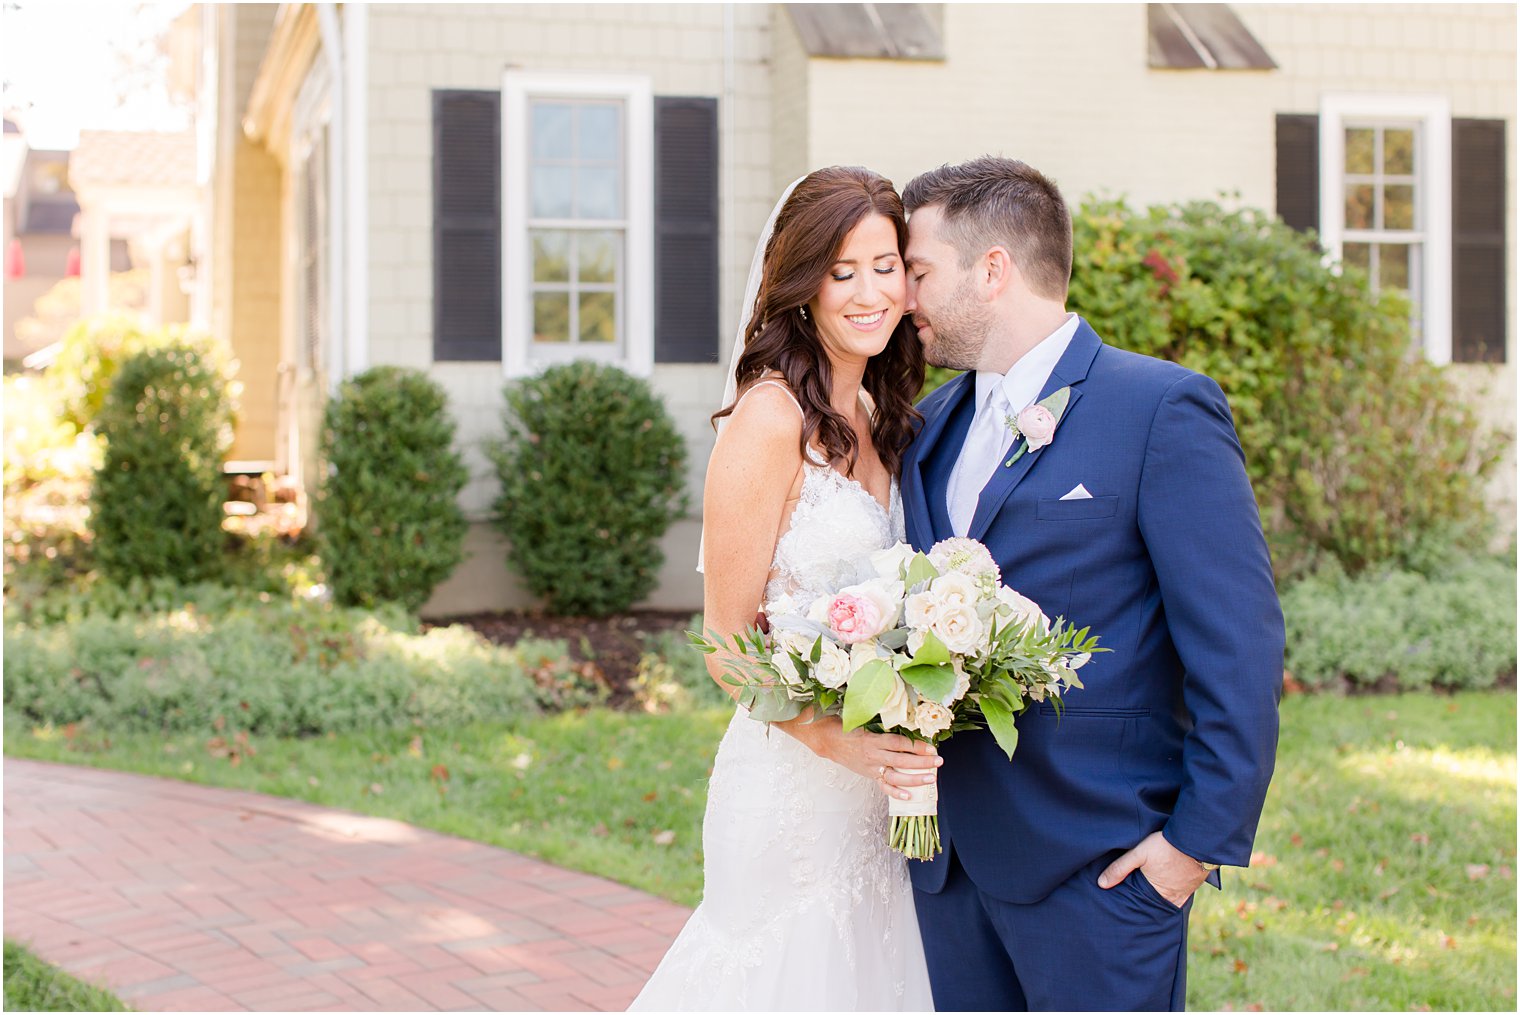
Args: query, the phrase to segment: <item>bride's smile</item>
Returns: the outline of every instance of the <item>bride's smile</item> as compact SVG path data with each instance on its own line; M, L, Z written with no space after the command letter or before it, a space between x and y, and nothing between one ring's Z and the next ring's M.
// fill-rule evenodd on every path
M888 217L877 214L862 219L847 236L816 297L809 303L809 311L817 321L819 338L831 355L846 358L867 358L882 352L901 319L906 301L906 285L895 226Z

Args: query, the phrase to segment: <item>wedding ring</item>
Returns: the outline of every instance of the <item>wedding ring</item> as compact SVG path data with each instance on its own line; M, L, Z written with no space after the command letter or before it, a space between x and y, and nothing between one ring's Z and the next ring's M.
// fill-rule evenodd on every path
M883 779L887 766L883 765L878 767L878 779Z

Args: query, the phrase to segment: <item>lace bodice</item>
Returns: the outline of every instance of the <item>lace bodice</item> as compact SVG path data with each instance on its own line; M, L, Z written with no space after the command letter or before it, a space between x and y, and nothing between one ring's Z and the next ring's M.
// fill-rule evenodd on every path
M871 576L859 571L871 553L891 546L904 538L904 521L897 485L893 479L887 510L857 481L824 464L805 462L801 492L786 529L778 541L763 599L767 609L789 595L800 609L816 598Z

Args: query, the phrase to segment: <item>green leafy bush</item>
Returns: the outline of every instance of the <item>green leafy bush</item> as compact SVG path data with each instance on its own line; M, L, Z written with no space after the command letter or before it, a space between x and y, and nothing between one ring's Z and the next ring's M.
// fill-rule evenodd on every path
M134 577L168 576L189 582L215 574L220 567L222 547L223 454L231 442L233 399L229 365L211 340L184 339L130 356L121 366L95 423L106 443L102 465L96 473L90 497L95 554L104 573L122 582Z
M87 722L106 730L236 732L288 736L499 720L539 711L540 695L518 650L496 647L465 626L441 627L419 632L414 619L397 605L371 611L203 585L179 589L161 580L120 590L105 583L86 596L56 596L38 616L46 622L8 624L5 635L5 708L33 723ZM553 668L552 650L535 646L533 666Z
M502 482L496 508L498 526L510 542L509 560L548 609L556 614L602 616L627 609L651 592L664 559L657 542L688 506L684 485L685 444L664 407L646 383L610 366L576 363L551 367L538 376L506 386L505 438L488 449Z
M108 314L81 321L68 330L60 343L58 355L46 371L47 382L56 390L59 401L59 418L81 430L90 426L102 409L115 378L126 361L140 353L185 340L185 332L182 328L144 329L136 319L128 315Z
M453 447L455 428L443 389L419 371L389 366L374 368L344 383L326 408L322 453L330 471L319 494L319 535L321 552L336 601L351 605L371 605L394 600L415 611L460 562L467 524L456 498L469 477L460 455Z
M1307 689L1369 688L1411 690L1430 688L1487 688L1516 671L1516 562L1512 553L1507 557L1455 558L1428 574L1389 568L1374 568L1350 578L1334 565L1289 587L1281 594L1287 631L1286 670Z
M56 393L45 377L10 374L4 378L4 565L6 594L29 595L87 572L91 566L88 500L91 485L102 460L103 443L98 436L60 417Z
M1486 526L1485 479L1498 462L1504 441L1481 428L1468 393L1454 388L1439 368L1412 354L1408 304L1393 293L1372 300L1364 273L1348 267L1341 276L1324 267L1313 243L1269 215L1202 202L1134 211L1116 200L1091 200L1074 215L1074 269L1069 303L1112 345L1175 361L1215 378L1229 398L1280 580L1304 573L1331 559L1352 575L1378 562L1412 560L1422 539L1463 537L1469 546L1481 546Z

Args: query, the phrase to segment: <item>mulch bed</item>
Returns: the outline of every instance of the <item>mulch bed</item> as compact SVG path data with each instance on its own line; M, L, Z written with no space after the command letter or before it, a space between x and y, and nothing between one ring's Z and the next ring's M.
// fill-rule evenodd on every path
M518 611L475 614L438 619L436 625L463 624L471 627L493 643L509 646L526 637L564 641L571 659L594 664L610 688L609 704L617 708L630 704L634 697L630 687L636 674L639 658L646 649L646 641L641 635L669 632L682 634L690 625L694 611L639 610L602 618L553 616L538 612Z

